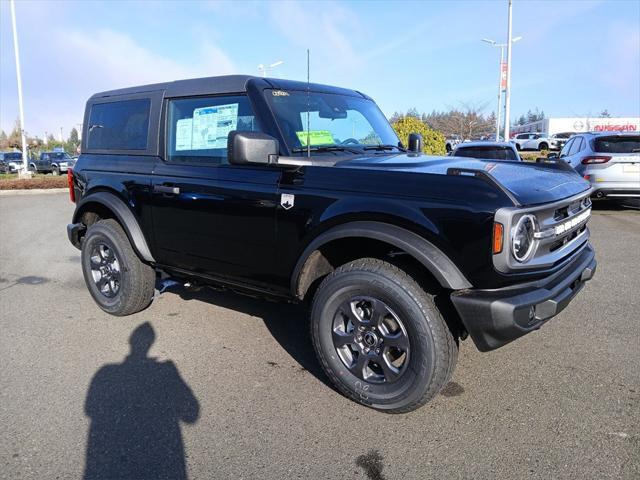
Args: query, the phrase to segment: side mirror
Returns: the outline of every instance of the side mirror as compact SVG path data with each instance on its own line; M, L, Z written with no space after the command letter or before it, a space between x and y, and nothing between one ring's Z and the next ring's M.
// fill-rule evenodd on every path
M231 131L228 136L227 145L228 152L227 153L229 163L236 165L259 164L276 164L278 159L279 147L279 142L274 138L266 134L260 132L240 131Z
M422 151L423 137L419 134L415 133L411 133L408 138L408 150L412 153L421 153Z
M550 153L547 155L547 159L551 160L554 159L558 159L559 157L557 153Z

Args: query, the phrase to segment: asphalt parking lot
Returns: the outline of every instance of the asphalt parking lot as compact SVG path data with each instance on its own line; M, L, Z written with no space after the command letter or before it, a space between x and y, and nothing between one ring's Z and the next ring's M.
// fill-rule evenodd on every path
M454 379L438 397L422 409L407 415L387 415L359 406L333 391L316 362L307 334L306 313L301 307L271 303L233 294L204 291L192 293L176 288L159 296L147 310L126 318L110 317L95 306L83 283L78 252L67 242L65 230L73 208L66 194L0 196L0 479L80 479L84 473L110 479L118 474L118 465L128 462L158 478L180 478L183 462L190 479L234 478L401 479L428 478L640 478L640 211L598 207L590 223L599 263L597 275L561 315L539 330L495 352L480 354L469 340L463 343ZM147 357L139 350L126 359L134 330L134 344L151 346ZM111 465L107 471L95 472L97 465Z

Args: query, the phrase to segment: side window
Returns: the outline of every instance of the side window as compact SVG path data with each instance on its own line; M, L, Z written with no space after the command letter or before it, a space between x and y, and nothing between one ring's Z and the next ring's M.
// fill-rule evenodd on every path
M561 156L565 156L569 155L569 152L572 146L575 141L575 138L572 138L566 143L562 149L560 154Z
M89 120L87 127L88 134L87 149L92 150L146 150L149 127L150 99L136 99L96 104L92 105Z
M241 131L261 131L248 99L246 96L219 96L169 100L167 113L167 162L209 165L218 165L227 163L227 139L229 132L236 130Z
M583 141L582 137L577 137L574 141L569 152L569 155L573 155L577 153L582 149L582 145Z

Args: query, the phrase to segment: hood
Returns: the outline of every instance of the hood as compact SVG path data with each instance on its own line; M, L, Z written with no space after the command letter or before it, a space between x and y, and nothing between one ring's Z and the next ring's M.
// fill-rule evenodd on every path
M443 175L463 175L474 176L493 183L499 188L503 189L516 203L525 206L557 201L584 192L590 188L590 183L583 179L578 173L565 163L540 163L485 160L448 156L444 157L421 155L400 154L396 155L382 155L364 158L360 157L339 162L335 166L346 168L361 168Z

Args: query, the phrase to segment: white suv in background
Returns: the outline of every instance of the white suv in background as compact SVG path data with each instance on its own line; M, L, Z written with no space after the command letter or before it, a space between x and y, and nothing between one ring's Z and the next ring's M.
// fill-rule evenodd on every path
M535 132L531 133L522 133L517 135L510 141L515 144L517 150L548 150L551 144L550 140L547 133Z

